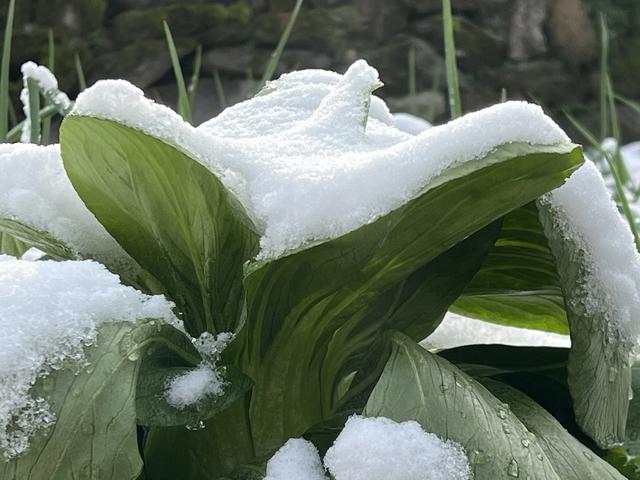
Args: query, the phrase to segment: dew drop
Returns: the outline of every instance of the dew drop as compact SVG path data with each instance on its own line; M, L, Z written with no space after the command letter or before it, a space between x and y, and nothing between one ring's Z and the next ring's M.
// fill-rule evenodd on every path
M133 352L129 354L127 358L131 361L137 361L139 358L139 352L138 350L134 350Z
M519 466L516 460L512 459L508 466L507 471L508 476L515 478L519 478Z
M530 445L530 441L528 439L524 438L520 440L523 447L528 448Z
M189 424L188 423L185 427L189 430L195 431L204 429L205 427L204 421L201 420L195 423Z

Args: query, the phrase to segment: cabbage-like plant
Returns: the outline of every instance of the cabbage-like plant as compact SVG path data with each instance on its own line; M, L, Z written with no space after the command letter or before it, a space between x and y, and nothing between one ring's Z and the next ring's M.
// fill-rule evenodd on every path
M519 102L499 104L413 136L397 130L383 101L371 94L380 84L376 70L359 60L342 75L321 71L296 71L268 84L258 95L194 129L171 110L147 100L140 90L123 81L102 81L82 93L61 126L60 147L0 145L0 252L1 313L37 327L23 328L0 316L0 327L23 333L9 336L8 352L30 359L0 369L0 478L5 479L193 479L262 478L267 460L290 438L305 437L324 453L352 414L418 422L424 430L463 447L474 479L522 478L541 479L624 478L600 456L623 443L632 451L638 428L629 412L633 357L638 333L640 263L629 230L617 211L596 168L539 107ZM477 345L434 352L417 344L436 329L448 311L503 325L571 335L571 349ZM334 450L327 460L331 476L346 480L343 460ZM45 256L35 261L11 258L33 254L33 246Z

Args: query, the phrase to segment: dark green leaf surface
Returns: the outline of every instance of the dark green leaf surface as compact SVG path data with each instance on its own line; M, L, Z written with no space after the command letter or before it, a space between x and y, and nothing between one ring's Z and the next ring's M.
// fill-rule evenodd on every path
M26 252L29 248L29 246L18 240L14 237L7 233L0 233L0 254L5 254L14 256L19 257Z
M625 479L619 472L568 433L559 422L549 413L523 393L503 383L484 378L481 383L496 397L509 405L512 411L518 418L536 437L538 443L544 452L551 461L554 469L562 480L620 480Z
M90 117L70 116L64 120L61 130L61 149L65 168L74 187L83 201L107 230L138 263L160 281L185 318L185 323L190 333L234 331L239 324L243 306L242 273L243 264L256 253L258 236L243 208L208 169L170 145L141 132L114 122Z
M35 435L27 452L8 463L0 463L0 477L4 480L65 480L74 479L135 480L142 469L142 461L138 453L135 404L136 382L140 357L145 355L147 346L156 342L180 342L183 335L172 327L151 320L134 323L124 322L106 324L101 327L95 344L85 350L90 365L78 373L69 368L56 371L39 381L32 389L32 396L41 396L47 400L56 418L55 426Z
M553 257L539 219L535 202L531 202L505 216L501 233L495 244L489 252L480 270L465 290L463 294L453 305L452 310L457 313L499 324L566 334L568 327L563 300L563 296Z
M488 241L472 237L467 244L449 252L442 259L438 257L474 232L558 185L582 162L581 150L573 145L546 147L512 144L497 148L485 158L446 171L410 202L380 219L341 237L273 261L249 266L245 282L247 297L247 327L241 361L244 369L254 380L251 419L255 443L270 453L288 438L301 435L314 424L332 415L343 399L337 395L339 382L371 360L367 355L383 346L380 334L390 329L404 330L415 339L422 339L436 327L448 307L477 269L486 251ZM357 393L375 381L375 371L350 388Z
M428 352L404 335L396 334L393 338L392 353L381 377L370 397L364 412L366 416L383 416L399 422L415 419L426 431L435 433L441 438L454 441L462 445L467 453L475 480L489 480L513 478L546 479L566 480L555 472L549 459L535 438L512 412L507 405L496 398L483 386L445 360Z
M602 314L588 314L583 306L584 298L584 280L590 267L585 258L585 252L563 234L555 225L553 208L546 203L540 203L539 208L540 218L555 259L565 299L572 343L568 364L568 384L574 404L574 410L577 423L601 448L606 449L620 445L624 441L631 388L631 373L629 349L626 343L617 332L607 328L609 320Z

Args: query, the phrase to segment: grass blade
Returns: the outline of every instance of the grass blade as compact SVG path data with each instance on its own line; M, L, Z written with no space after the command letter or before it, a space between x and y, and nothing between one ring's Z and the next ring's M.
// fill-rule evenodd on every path
M636 113L640 114L640 103L636 102L621 95L616 93L614 93L614 98L620 102L636 112Z
M566 116L573 125L583 136L606 160L614 179L616 194L621 204L623 212L628 222L634 238L637 250L640 251L640 237L637 226L635 217L630 207L626 194L623 183L614 160L609 152L602 148L601 144L592 133L569 114L565 112Z
M225 109L227 105L226 97L221 79L219 73L218 69L214 67L213 72L213 77L214 85L218 102L221 108L221 109Z
M606 80L607 88L607 98L609 107L610 119L610 123L612 130L612 134L616 142L616 145L614 155L614 160L620 174L623 184L628 185L632 181L620 149L623 141L620 128L619 120L615 103L615 94L613 90L611 79L608 75Z
M408 53L408 87L410 102L410 111L413 115L417 115L416 94L416 58L415 45L412 43L409 48Z
M84 72L79 54L76 52L74 55L74 61L77 77L79 89L81 92L87 88L86 78Z
M178 112L186 122L192 123L192 114L187 90L177 50L169 27L166 21L163 21L164 30L173 68L176 79L178 90Z
M1 62L0 67L0 143L6 141L8 129L9 111L9 75L11 48L11 44L13 25L15 6L15 0L9 0L6 24L4 32L4 36Z
M456 118L462 115L462 110L456 56L451 5L451 0L443 0L443 25L445 52L445 59L447 75L448 90L448 94L451 118Z
M296 22L304 0L296 0L296 2L286 27L281 36L275 50L272 53L268 64L261 79L258 91L265 85L267 81L271 80L278 64L280 58L285 47L291 32Z
M11 143L20 140L21 136L22 129L24 125L24 120L15 125L7 134L7 142ZM42 120L50 118L59 112L59 108L55 105L48 105L39 110L38 117Z
M50 28L48 31L48 57L47 66L52 73L55 73L55 44L53 30ZM50 116L42 119L42 144L46 145L50 143L51 120ZM45 99L45 106L49 104L49 101Z
M503 87L501 90L501 97L500 101L501 103L505 103L508 99L507 92L506 88Z
M194 60L194 68L193 72L188 89L190 105L193 112L195 106L195 102L199 80L201 71L202 59L202 45L197 45L196 52Z
M607 97L608 66L609 44L609 36L605 15L600 13L601 46L600 59L600 141L604 140L609 135L609 126L608 122L609 116L609 105Z
M31 144L40 144L40 118L39 114L40 108L40 91L39 86L36 80L32 78L27 78L28 100L28 107L30 126L30 134L29 139Z

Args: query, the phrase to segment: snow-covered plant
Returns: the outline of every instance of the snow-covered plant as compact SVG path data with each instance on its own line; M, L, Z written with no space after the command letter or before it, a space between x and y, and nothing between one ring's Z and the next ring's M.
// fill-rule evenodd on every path
M640 307L640 263L628 226L619 215L596 168L539 107L520 102L506 102L413 135L399 130L383 101L371 93L381 85L376 70L359 60L344 75L316 70L292 72L269 84L255 97L228 109L196 129L171 110L146 99L141 91L124 81L102 81L81 93L62 125L59 146L0 145L0 370L0 478L20 480L86 478L122 480L257 478L414 479L623 479L601 456L623 443L633 453L638 430L630 395ZM448 311L503 325L571 335L571 349L479 345L433 351L417 344L434 332Z

